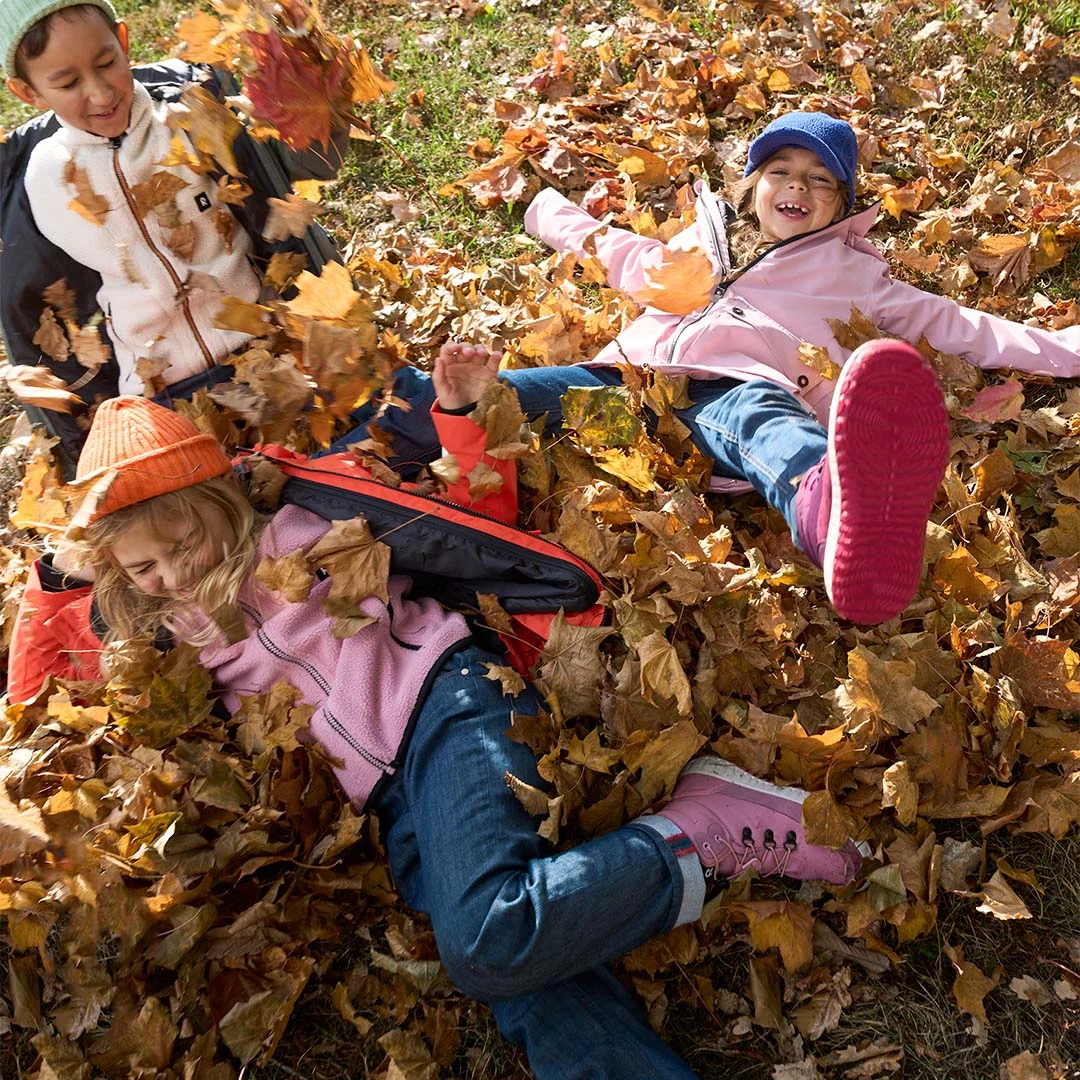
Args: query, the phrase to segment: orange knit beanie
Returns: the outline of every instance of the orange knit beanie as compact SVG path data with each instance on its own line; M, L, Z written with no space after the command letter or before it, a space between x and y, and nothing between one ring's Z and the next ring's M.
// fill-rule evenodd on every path
M219 442L212 435L202 433L187 419L143 397L122 396L105 400L98 408L77 466L76 481L89 483L113 473L98 503L82 521L84 525L114 511L159 495L189 487L211 478L227 474L232 466Z

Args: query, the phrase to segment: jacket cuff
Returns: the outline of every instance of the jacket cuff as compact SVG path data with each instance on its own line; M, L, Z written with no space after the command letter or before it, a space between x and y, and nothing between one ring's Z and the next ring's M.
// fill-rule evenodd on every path
M70 573L63 572L55 568L53 564L53 553L48 553L37 561L37 566L39 582L43 592L50 593L57 593L91 586L90 582L81 579Z

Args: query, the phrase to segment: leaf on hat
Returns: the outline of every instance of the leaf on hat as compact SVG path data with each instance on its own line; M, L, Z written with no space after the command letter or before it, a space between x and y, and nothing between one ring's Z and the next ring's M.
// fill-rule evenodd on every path
M68 207L89 222L98 226L103 225L105 217L110 209L108 201L93 190L87 172L76 164L72 157L65 165L63 176L64 181L76 189L76 196L69 202Z
M270 197L267 201L269 212L263 231L263 239L272 242L285 240L291 237L301 237L311 224L315 217L323 208L322 204L313 202L289 192L284 199Z
M66 538L77 541L82 539L87 525L104 500L119 473L116 467L111 466L103 470L100 470L65 487L65 495L80 499L79 506L66 531Z
M369 597L376 597L384 603L389 601L388 582L390 568L391 548L375 539L365 518L360 515L351 519L334 522L328 531L308 553L309 565L327 570L331 578L331 597L347 599L355 604Z
M718 280L718 274L707 256L699 250L664 248L660 265L647 271L648 285L632 294L634 300L643 305L654 307L671 314L687 315L707 305L711 300L713 288Z

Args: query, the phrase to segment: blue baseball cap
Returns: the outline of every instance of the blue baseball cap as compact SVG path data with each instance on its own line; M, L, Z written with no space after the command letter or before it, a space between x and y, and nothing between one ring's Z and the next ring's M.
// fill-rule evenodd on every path
M819 112L793 112L774 120L750 144L744 177L760 166L779 150L793 145L814 152L830 172L845 184L847 195L847 211L851 210L854 204L858 146L854 131L848 123Z

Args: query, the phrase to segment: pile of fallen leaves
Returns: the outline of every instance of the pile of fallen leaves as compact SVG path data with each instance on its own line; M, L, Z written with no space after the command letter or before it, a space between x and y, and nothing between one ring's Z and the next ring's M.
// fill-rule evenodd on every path
M744 878L709 903L701 922L638 948L623 964L658 1027L678 1001L707 1010L719 1044L734 1050L762 1030L774 1032L780 1077L871 1076L901 1069L905 1050L884 1039L818 1054L814 1042L834 1030L860 979L899 965L909 944L932 933L946 895L996 920L1024 920L1040 882L955 826L1064 835L1080 818L1080 657L1080 390L1031 379L993 379L920 343L945 384L954 429L951 462L927 537L925 586L905 615L871 630L840 621L826 602L820 573L795 551L782 520L757 499L716 500L703 495L707 469L672 412L686 402L684 381L625 370L625 386L569 395L565 433L519 461L526 521L590 561L604 576L611 626L585 629L559 620L535 672L551 717L515 717L512 735L535 750L548 791L516 786L545 836L562 845L605 832L664 799L688 758L707 747L756 774L810 789L803 815L810 840L835 845L856 834L874 849L863 881L845 889L805 886L796 893ZM134 643L119 650L108 685L52 684L33 704L8 706L0 761L0 895L11 1023L35 1030L41 1076L235 1077L239 1064L270 1056L307 981L359 936L367 951L332 1000L361 1036L379 1034L388 1077L458 1075L461 1002L447 991L428 931L399 913L367 819L342 803L325 762L300 736L308 711L284 685L219 716L206 677L183 649L161 658ZM827 108L858 131L866 189L905 230L882 239L895 269L973 305L1056 328L1078 322L1075 302L1016 295L1032 275L1059 264L1080 238L1079 116L1010 125L995 134L1002 158L978 173L930 122L969 67L959 56L900 85L876 53L908 4L883 6L871 22L824 3L807 10L781 0L762 9L762 23L705 42L679 19L640 2L637 14L593 28L581 49L596 77L579 77L560 26L512 99L494 102L504 139L471 148L479 166L456 186L485 206L522 202L546 182L617 223L666 240L693 220L693 182L705 172L730 177L758 121L794 107ZM424 361L448 335L502 345L511 365L564 364L589 358L638 312L636 301L607 288L593 260L553 254L478 266L391 222L316 277L293 262L273 266L290 298L263 305L226 301L221 324L257 334L232 384L200 395L182 411L227 442L249 433L310 450L342 433L352 407L380 391L397 363ZM66 500L43 458L29 467L2 567L6 634L34 546L28 530L62 525ZM181 32L188 48L240 69L263 47L245 6L224 5ZM1007 11L964 10L1025 71L1069 71L1060 43L1033 16L1020 36ZM987 1039L986 999L999 982L946 939L955 999L977 1041ZM754 951L742 985L715 986L706 962L714 941L743 937ZM1050 988L1034 978L1012 992L1030 1002L1041 993L1074 1015L1080 980L1067 972ZM341 110L341 48L316 38L328 100ZM849 348L878 334L859 311L836 330ZM254 114L288 138L293 129L249 91ZM920 33L946 39L964 26L939 20ZM1048 1076L1033 1054L1014 1075ZM652 303L678 285L658 279ZM379 432L355 451L367 460Z

